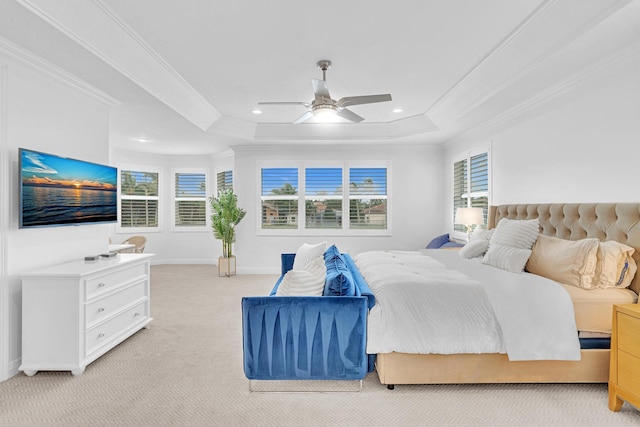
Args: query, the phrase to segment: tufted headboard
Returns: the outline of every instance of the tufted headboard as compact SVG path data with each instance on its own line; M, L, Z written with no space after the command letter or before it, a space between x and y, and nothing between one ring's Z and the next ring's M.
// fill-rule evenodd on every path
M639 268L630 288L640 295L640 203L587 203L559 204L522 204L489 206L488 229L494 228L502 218L525 220L539 218L541 233L547 235L569 240L577 240L594 237L602 241L614 240L635 248L633 256Z

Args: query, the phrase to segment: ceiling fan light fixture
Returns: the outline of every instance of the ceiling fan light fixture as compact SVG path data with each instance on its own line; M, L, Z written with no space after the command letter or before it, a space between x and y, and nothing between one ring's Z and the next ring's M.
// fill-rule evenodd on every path
M316 122L327 123L335 121L336 116L337 112L337 108L333 105L327 104L320 104L322 105L317 105L313 107L312 113L314 118Z

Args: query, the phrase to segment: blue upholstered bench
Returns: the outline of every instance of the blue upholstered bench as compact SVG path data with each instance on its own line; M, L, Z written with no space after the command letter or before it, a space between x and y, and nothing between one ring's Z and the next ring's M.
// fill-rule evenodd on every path
M366 355L366 326L368 310L375 304L375 298L349 255L343 254L344 260L355 283L355 296L275 296L277 288L286 272L292 268L295 254L282 254L282 275L269 296L246 297L242 298L244 374L249 380L349 380L360 379L373 370L375 355Z

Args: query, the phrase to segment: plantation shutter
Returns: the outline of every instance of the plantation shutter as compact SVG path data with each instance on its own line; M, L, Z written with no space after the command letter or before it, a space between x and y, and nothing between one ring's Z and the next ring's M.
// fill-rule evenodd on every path
M349 229L387 229L387 168L349 168Z
M453 189L454 187L453 213L455 219L455 214L458 208L468 207L467 190L467 159L454 162L454 182ZM454 230L466 232L466 227L463 225L454 223Z
M264 229L298 229L298 168L261 168L261 227Z
M305 227L311 229L338 229L342 227L343 196L342 183L342 168L305 168Z
M120 213L120 227L125 228L143 228L158 227L158 205L159 201L158 192L158 180L159 174L155 172L150 172L126 170L121 170L121 189L120 196L121 200Z
M478 207L483 209L483 214L484 224L487 224L488 208L489 183L488 170L488 154L487 152L470 157L470 184L469 193L470 207Z
M489 152L483 152L454 162L453 167L453 213L454 219L457 208L466 207L479 207L483 209L484 224L486 225L488 213L489 181ZM454 230L464 232L466 231L466 226L454 223Z
M229 189L233 189L233 171L231 170L221 172L217 173L217 191Z
M181 227L206 226L206 174L202 173L175 173L174 178L174 187L175 191L174 198L175 205L174 218L174 226Z

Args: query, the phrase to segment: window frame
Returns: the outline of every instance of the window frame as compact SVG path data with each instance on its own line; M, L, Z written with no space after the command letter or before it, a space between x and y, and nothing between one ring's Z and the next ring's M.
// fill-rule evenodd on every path
M467 176L470 176L471 158L486 153L487 155L487 192L470 192L471 184L471 179L468 179L466 185L466 194L467 203L465 207L472 207L472 198L486 196L487 200L487 208L484 227L486 227L488 219L488 210L492 203L492 173L491 144L487 143L469 149L463 152L452 156L450 162L451 172L450 177L452 185L450 195L449 216L451 223L450 238L457 240L466 241L467 237L466 231L455 230L455 212L456 208L454 203L455 193L455 164L460 161L466 160Z
M391 236L391 197L390 193L391 183L391 161L387 160L363 161L290 161L258 160L256 170L257 206L257 218L256 225L257 235L270 236ZM386 168L386 193L385 197L387 201L386 222L386 229L349 229L349 191L350 186L349 177L351 168ZM298 172L298 226L294 229L262 229L262 172L263 168L297 168ZM342 211L343 219L341 228L306 228L306 172L307 168L342 168Z
M208 202L209 194L209 176L208 169L204 168L176 168L171 170L171 231L176 232L196 232L209 231L210 225L210 207ZM205 206L205 224L198 226L180 226L176 225L176 202L182 199L192 201L203 201ZM193 198L181 198L176 196L176 174L203 174L205 179L205 194L203 197Z
M117 171L118 186L117 193L118 215L118 220L116 224L116 233L125 234L150 233L161 232L163 228L163 208L164 204L163 171L162 167L145 165L123 164L118 163L117 165L118 173ZM157 212L158 216L158 223L156 227L122 227L122 217L121 213L123 196L122 193L122 179L121 175L123 171L128 171L140 173L154 173L158 175L158 196L151 196L148 200L157 200L158 204ZM125 195L125 199L133 200L136 199L146 199L141 196L131 196Z

